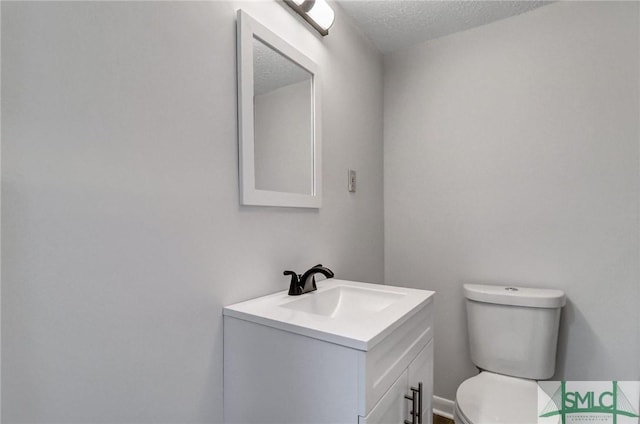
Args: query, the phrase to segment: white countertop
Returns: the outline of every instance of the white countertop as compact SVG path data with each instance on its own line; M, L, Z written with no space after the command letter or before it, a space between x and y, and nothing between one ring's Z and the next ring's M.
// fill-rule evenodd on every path
M342 280L331 278L317 283L318 290L298 296L288 296L288 290L224 307L223 314L232 317L349 347L365 351L372 349L375 345L433 299L434 292L432 291ZM323 293L336 288L354 293L349 295L349 302L357 301L357 292L376 294L383 298L392 298L389 305L381 309L353 303L355 312L350 314L348 309L343 308L341 313L326 315L307 312L293 308L293 302L307 303L314 300L311 296L319 296L315 299L322 299Z

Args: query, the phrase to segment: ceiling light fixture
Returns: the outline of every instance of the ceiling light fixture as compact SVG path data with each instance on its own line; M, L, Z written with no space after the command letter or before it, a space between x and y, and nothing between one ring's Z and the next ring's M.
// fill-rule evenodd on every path
M285 3L299 14L321 34L324 36L328 35L329 28L333 25L335 18L335 14L333 10L329 5L326 0L284 0Z

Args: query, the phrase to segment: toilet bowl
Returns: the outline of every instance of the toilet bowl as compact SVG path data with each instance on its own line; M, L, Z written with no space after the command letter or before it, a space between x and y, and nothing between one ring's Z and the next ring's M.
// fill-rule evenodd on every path
M454 423L459 424L537 424L537 381L507 376L484 371L479 374L463 382L458 388L454 408Z
M481 370L479 374L464 381L458 388L454 405L454 419L456 424L538 424L537 412L538 380L550 378L554 374L560 313L566 301L564 293L560 290L486 285L465 284L464 289L471 360Z

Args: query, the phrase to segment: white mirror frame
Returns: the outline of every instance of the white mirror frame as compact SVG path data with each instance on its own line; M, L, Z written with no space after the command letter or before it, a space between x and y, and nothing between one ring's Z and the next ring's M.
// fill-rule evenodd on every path
M237 34L238 103L239 163L240 204L245 205L290 207L320 208L322 188L321 155L320 83L316 64L307 57L243 11L238 9ZM253 44L254 36L262 41L309 72L312 76L312 126L313 138L312 155L313 177L311 194L281 192L257 189L255 180L254 135L254 89Z

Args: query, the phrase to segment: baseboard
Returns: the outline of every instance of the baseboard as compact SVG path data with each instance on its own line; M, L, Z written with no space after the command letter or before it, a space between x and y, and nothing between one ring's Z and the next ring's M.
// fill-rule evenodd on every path
M436 396L434 394L432 403L433 413L453 420L454 406L454 401L450 400Z

